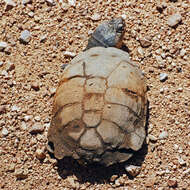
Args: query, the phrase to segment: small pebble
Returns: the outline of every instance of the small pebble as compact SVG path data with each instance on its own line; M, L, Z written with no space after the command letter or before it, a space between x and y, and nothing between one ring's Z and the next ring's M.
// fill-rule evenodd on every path
M183 88L181 87L180 87L176 90L179 92L183 92Z
M75 7L76 5L76 0L68 0L68 4L71 6Z
M49 89L51 96L53 96L55 94L56 90L56 88L53 88L53 87Z
M46 0L47 4L50 6L54 6L55 5L55 1L53 0Z
M12 0L4 0L5 4L6 2L5 11L9 11L11 9L16 6L15 2Z
M42 43L46 41L47 37L47 35L44 35L40 37L40 42Z
M138 47L137 51L140 56L144 57L144 49L143 51L142 47Z
M178 159L179 164L182 166L186 165L186 163L180 156Z
M3 126L2 132L1 132L3 136L7 136L9 133L9 131L4 127Z
M1 75L6 76L4 77L8 77L8 72L6 70L2 70Z
M4 50L5 53L9 55L11 54L11 52L12 48L9 46L7 46Z
M73 58L74 57L76 56L76 53L72 52L66 51L64 52L64 56Z
M0 121L0 127L3 127L5 125L5 121L1 120Z
M180 54L181 57L185 56L186 52L186 50L185 49L181 49Z
M3 64L3 62L0 62L0 68Z
M17 148L19 144L20 141L17 137L14 142L14 147Z
M181 148L180 146L178 151L181 155L183 152L183 151L182 147Z
M69 8L69 4L68 3L64 3L63 1L61 2L60 3L62 10L66 12ZM59 1L60 1L61 0L59 0Z
M72 188L72 189L76 189L75 185L75 181L72 177L68 177L67 180L67 181L70 185Z
M150 134L148 136L151 141L156 142L157 141L157 137L154 136Z
M27 126L25 122L21 122L21 124L20 129L24 131L27 129Z
M16 111L16 112L20 111L20 109L17 105L13 105L11 108L11 111Z
M15 173L16 178L19 179L26 179L28 176L28 171L25 169L16 169L14 175Z
M143 48L147 48L147 47L151 46L152 42L151 44L151 41L146 38L140 38L139 40L141 45Z
M89 30L88 33L88 35L91 35L93 32L93 30Z
M26 44L30 41L31 37L31 35L29 31L27 30L25 30L21 32L20 38L19 38L22 43Z
M179 146L176 144L174 144L174 149L177 150L179 149Z
M32 0L22 0L22 4L25 5L29 3L32 3Z
M6 66L6 70L7 72L11 71L15 69L15 64L11 62L8 62Z
M30 142L31 145L35 145L37 142L36 138L32 138Z
M168 25L172 27L174 27L182 21L182 17L180 13L175 13L177 14L174 14L170 16L169 15L168 21Z
M118 175L112 175L110 179L111 182L114 182L118 177Z
M31 115L26 115L25 117L24 115L24 120L25 122L29 121L32 117Z
M101 15L97 13L96 13L92 15L91 18L93 21L99 21L101 19Z
M40 116L35 116L34 119L36 121L40 121L41 120Z
M161 56L157 56L155 57L158 64L159 68L163 68L165 65L165 64Z
M126 172L130 174L130 175L134 177L138 175L140 173L141 169L141 167L133 165L126 165L125 168Z
M160 93L163 94L164 92L164 88L160 88Z
M168 185L169 187L173 187L173 188L177 187L177 180L175 179L169 179L168 181Z
M190 168L186 169L183 173L185 175L190 174Z
M1 105L0 108L0 114L2 114L6 112L6 106L5 105Z
M45 159L46 156L44 152L45 149L37 149L36 152L36 157L40 160L41 160Z
M30 132L32 134L40 133L44 131L44 127L40 124L38 123L36 124L35 124L31 127Z
M121 16L124 20L127 19L127 15L126 14L122 14Z
M148 187L153 187L156 181L156 178L154 177L150 178L148 178L145 182L145 186Z
M35 90L35 91L39 91L40 88L38 83L37 82L33 82L31 85L31 88Z
M164 131L160 133L159 138L160 139L166 139L168 136L168 132L166 131Z
M163 11L167 6L167 4L163 2L161 3L159 2L156 6L156 8L161 14Z
M161 56L164 60L166 58L166 54L165 53L161 53Z
M15 163L11 163L8 169L9 172L14 172L15 170Z
M34 12L30 11L28 14L29 17L33 18L34 16Z
M163 82L167 80L168 76L166 73L161 73L160 76L160 81Z
M0 51L2 51L9 46L8 45L6 42L5 42L0 42Z

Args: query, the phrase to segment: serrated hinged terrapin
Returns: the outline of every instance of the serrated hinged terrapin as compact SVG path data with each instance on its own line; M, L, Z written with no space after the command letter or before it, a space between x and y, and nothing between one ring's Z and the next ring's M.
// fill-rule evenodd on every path
M124 21L120 17L104 23L97 28L90 39L86 50L74 58L64 71L58 87L56 93L53 106L51 126L48 131L48 140L49 150L54 153L55 157L59 159L70 156L75 159L84 160L88 162L98 162L107 166L116 163L128 160L133 154L133 152L138 150L142 147L145 137L146 108L147 104L146 91L147 89L144 77L137 64L132 62L129 58L129 54L115 47L121 47L121 43L124 31Z

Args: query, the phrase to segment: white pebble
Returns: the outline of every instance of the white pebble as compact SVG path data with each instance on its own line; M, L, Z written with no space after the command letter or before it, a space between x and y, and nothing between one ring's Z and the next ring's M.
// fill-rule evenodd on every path
M16 111L16 112L20 111L20 108L18 106L14 105L11 107L11 111Z
M186 162L180 157L179 156L178 161L181 166L186 165Z
M3 136L7 136L9 132L8 131L5 127L2 129L2 134Z
M126 164L125 169L130 175L134 177L138 175L140 173L141 169L141 167L133 165L127 165Z
M26 121L26 122L30 120L32 117L31 115L28 115L24 116L24 121Z
M8 48L8 44L5 42L0 42L0 51L3 51L7 46Z
M179 146L176 144L174 144L174 149L177 150L178 150Z
M54 87L50 88L49 90L52 96L53 95L54 95L56 91L56 88L52 88Z
M68 57L72 57L72 58L76 56L76 53L67 51L65 51L64 54L64 56Z
M32 18L33 16L34 18L34 12L30 11L28 14L28 16Z
M144 50L140 47L138 47L137 51L140 56L144 57Z
M6 77L8 76L8 72L6 70L2 70L1 75L2 75Z
M180 54L181 57L185 56L186 52L186 50L185 49L181 49Z
M75 7L76 5L76 0L68 0L68 4L71 6Z
M181 87L180 87L176 90L179 92L183 92L183 88Z
M36 116L34 117L35 121L40 121L41 120L40 116Z
M168 78L168 75L165 73L161 73L160 76L160 81L163 82Z
M168 136L168 132L166 131L164 131L160 133L159 138L160 139L166 139Z
M37 123L35 124L32 126L31 125L30 132L30 133L34 134L38 133L42 133L44 130L44 128L41 124Z
M97 13L96 13L92 15L91 18L93 21L97 21L101 19L101 15Z
M24 30L23 32L22 30L20 37L20 41L24 43L28 43L30 41L31 35L29 31L28 30Z
M6 4L5 10L7 11L16 6L15 2L11 0L4 0L4 1Z
M46 0L47 4L51 6L55 5L55 1L53 0Z
M25 5L32 2L32 0L22 0L22 4Z
M127 15L123 14L121 16L124 20L127 19Z
M182 17L180 13L178 13L171 15L168 19L168 25L172 27L176 26L178 24L182 21Z
M164 93L164 88L160 88L160 93Z

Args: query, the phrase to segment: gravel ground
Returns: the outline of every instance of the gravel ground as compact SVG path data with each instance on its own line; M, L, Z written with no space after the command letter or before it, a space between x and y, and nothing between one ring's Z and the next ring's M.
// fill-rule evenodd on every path
M16 0L0 0L0 7L0 130L0 189L12 190L32 189L36 190L53 189L59 190L74 189L110 189L126 190L141 189L152 189L165 190L174 188L179 189L190 189L190 67L190 0L151 0L109 1L97 1L93 0L79 1L70 0L62 3L52 0ZM129 164L140 164L139 174L135 177L129 176L122 164L106 168L99 166L80 167L75 161L66 160L59 162L47 153L45 146L47 142L47 130L50 124L53 96L64 66L69 63L72 58L85 48L90 34L101 21L120 16L125 19L127 28L124 39L124 43L128 48L132 60L138 62L146 77L147 77L149 106L149 118L147 144L135 157L129 160Z

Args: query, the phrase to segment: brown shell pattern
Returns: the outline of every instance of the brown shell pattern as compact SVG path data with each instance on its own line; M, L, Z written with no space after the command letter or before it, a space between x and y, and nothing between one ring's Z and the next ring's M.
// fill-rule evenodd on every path
M111 48L95 47L83 52L73 59L70 64L65 70L56 92L53 108L53 115L51 125L48 132L48 140L53 146L53 151L56 158L61 159L66 156L70 156L76 159L81 159L98 162L107 165L128 160L132 155L132 150L136 151L141 148L145 137L146 106L147 104L146 91L147 89L144 78L138 66L129 59L129 55L125 52L116 48Z

